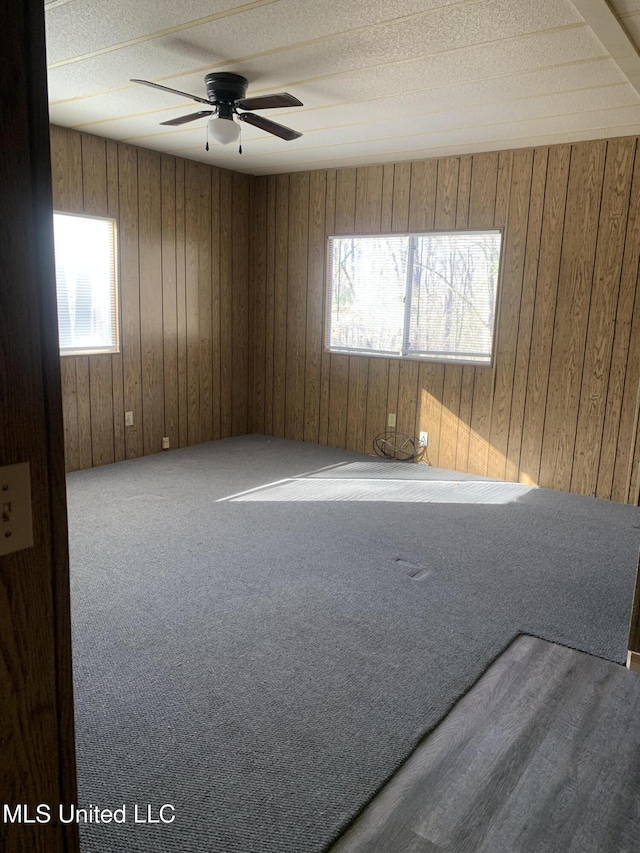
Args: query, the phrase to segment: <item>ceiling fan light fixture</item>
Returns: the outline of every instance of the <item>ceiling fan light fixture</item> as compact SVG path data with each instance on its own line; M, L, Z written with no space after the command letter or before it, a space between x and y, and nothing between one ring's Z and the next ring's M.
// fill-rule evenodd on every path
M240 126L231 118L216 116L208 120L208 138L222 145L230 144L238 140L240 136Z

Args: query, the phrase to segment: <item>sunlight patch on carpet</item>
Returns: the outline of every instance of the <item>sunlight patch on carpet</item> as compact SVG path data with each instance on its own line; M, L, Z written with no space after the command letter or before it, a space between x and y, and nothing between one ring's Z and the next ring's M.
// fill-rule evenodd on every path
M232 498L232 502L259 501L272 502L335 501L491 504L507 504L515 501L536 487L523 484L479 480L453 481L426 480L422 481L379 479L343 479L327 478L301 479L297 478L283 481Z

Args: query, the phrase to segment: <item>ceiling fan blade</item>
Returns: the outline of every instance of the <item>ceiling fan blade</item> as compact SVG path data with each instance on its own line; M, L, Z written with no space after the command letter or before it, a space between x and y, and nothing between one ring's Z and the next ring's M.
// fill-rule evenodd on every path
M162 125L171 126L181 125L198 119L202 117L212 115L214 111L212 109L207 111L198 111L198 112L179 117L159 123Z
M252 110L266 109L303 106L302 102L287 92L247 98L238 101L236 105L241 109Z
M287 141L293 140L302 136L303 134L292 129L277 123L267 118L249 113L239 113L238 118L243 121L281 138Z
M163 85L148 81L137 79L131 79L130 82L144 85L184 97L204 104L211 105L210 101L204 98L177 90Z

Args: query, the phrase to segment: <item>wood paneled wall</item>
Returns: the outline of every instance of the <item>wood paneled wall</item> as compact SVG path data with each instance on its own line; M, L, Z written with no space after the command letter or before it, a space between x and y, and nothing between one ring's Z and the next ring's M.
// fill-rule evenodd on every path
M428 458L433 465L637 504L640 491L638 424L640 365L640 296L638 290L640 243L640 159L636 137L612 140L386 165L254 178L252 208L253 251L251 340L253 361L250 424L253 431L370 452L374 435L386 429L388 412L397 413L397 430L411 434L429 431ZM494 367L461 366L363 356L329 355L323 351L324 264L326 236L332 234L484 227L506 229Z
M248 322L250 177L52 126L51 151L55 210L115 217L118 226L121 317L121 352L115 355L63 356L61 362L67 470L80 469L157 452L165 435L175 448L248 432ZM134 425L126 428L124 412L133 411Z
M69 471L157 452L165 435L174 448L252 431L370 452L374 435L386 429L387 414L395 411L400 432L429 431L428 459L434 465L638 504L640 493L639 389L640 385L640 299L637 292L640 251L640 161L636 137L358 168L296 173L255 178L55 127L51 128L54 205L58 210L115 216L119 230L122 345L120 354L61 358L67 465ZM495 361L492 368L328 354L323 351L325 251L327 234L485 227L505 230ZM134 427L124 426L124 411L134 412Z

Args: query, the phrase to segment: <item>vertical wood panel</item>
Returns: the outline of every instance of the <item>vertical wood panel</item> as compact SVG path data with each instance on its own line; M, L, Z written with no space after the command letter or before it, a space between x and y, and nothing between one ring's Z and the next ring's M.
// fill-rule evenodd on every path
M75 358L76 366L77 398L78 430L79 467L82 469L91 467L93 463L91 422L91 405L89 363L89 356L80 356Z
M120 340L120 352L111 355L113 427L114 461L121 461L126 458L125 437L123 360L122 353L122 340ZM107 209L108 215L115 218L118 244L119 246L119 189L118 146L116 142L108 141L106 147L107 197ZM118 250L117 261L117 271L119 290L121 294L121 258Z
M624 249L625 236L635 152L635 139L612 140L608 142L589 315L585 355L579 401L579 408L571 483L571 490L582 494L595 495L601 449L617 306Z
M571 146L557 146L549 149L543 213L540 256L538 264L534 313L520 456L520 481L533 484L538 483L545 421L553 332L554 326L568 184Z
M357 169L338 169L336 176L336 196L334 226L335 234L347 234L354 233L355 222L356 188Z
M490 441L494 402L494 394L497 367L494 358L494 364L491 370L480 367L476 368L472 417L472 435L480 436L480 446L476 455L470 458L470 470L475 473L487 475L489 467ZM501 152L498 158L498 168L496 182L496 197L493 226L503 229L503 237L506 245L509 241L509 216L514 158L514 152ZM496 312L499 318L501 298L504 282L499 288ZM494 337L494 352L498 349Z
M310 186L308 173L302 172L290 175L289 206L286 323L286 396L285 437L297 440L304 439L306 326L309 217L309 206Z
M325 172L315 171L310 174L309 199L309 212L306 320L305 381L304 440L318 442L320 429L320 405L323 346L325 259L325 226L327 181Z
M380 229L383 233L391 230L393 222L393 209L395 172L395 168L393 164L387 164L383 167L382 190L382 199L380 219Z
M442 393L442 411L440 429L440 436L438 456L438 467L450 469L455 469L458 445L460 420L459 419L460 401L462 389L462 366L447 364L444 368L444 381Z
M141 358L143 453L148 454L161 449L161 440L164 434L164 401L163 324L162 311L163 305L161 223L161 155L141 150L138 154L139 263L140 279L140 336Z
M200 405L199 410L199 427L200 441L205 442L213 439L212 360L212 288L211 229L212 183L210 179L210 168L199 163L197 173L200 190L198 199L197 230L198 265L198 306Z
M118 145L119 160L120 262L122 350L123 360L123 398L125 411L133 411L134 425L125 428L125 446L127 459L143 455L141 371L140 324L139 241L138 236L138 174L137 151L129 146Z
M200 391L200 329L199 318L200 298L199 287L200 277L199 262L200 258L199 247L199 208L200 178L198 164L187 160L185 164L185 278L187 381L187 441L190 446L201 442Z
M289 245L288 240L289 214L289 175L279 175L276 180L275 241L274 270L274 363L273 386L273 434L284 438L285 432L286 396L286 353L288 272L287 267Z
M451 469L456 469L459 441L467 458L470 434L460 420L460 410L463 368L459 365L447 364L443 366L443 380L441 396L442 403L439 435L436 447L431 448L434 459L437 451L438 466ZM457 183L451 186L451 192L456 192L456 201L454 206L453 199L447 200L441 191L438 205L438 220L449 228L466 228L468 224L468 216L472 183L472 174L473 162L472 158L466 158L460 164ZM437 402L433 394L427 393L432 417L436 417ZM439 387L439 374L429 371L429 377ZM451 176L446 176L447 183L452 184ZM432 430L426 429L431 437Z
M415 426L418 413L419 402L418 395L418 378L420 365L417 361L403 360L398 361L398 380L397 409L396 432L412 435L415 431Z
M540 249L545 188L547 175L548 148L534 150L529 206L528 224L523 275L522 294L518 327L509 428L506 473L506 480L517 480L519 476L522 441L522 430L531 346L531 341Z
M382 198L384 167L380 166L357 168L356 187L356 197L355 226L357 233L379 233L381 224Z
M345 445L347 449L361 452L366 449L365 444L365 429L367 418L367 401L369 374L369 358L353 356L349 358L348 392L347 407L346 440Z
M630 496L629 492L633 475L633 462L634 446L637 440L638 422L637 412L638 392L640 385L640 279L636 268L635 295L627 364L622 401L612 491L613 500L628 501Z
M65 211L80 213L84 211L84 198L82 148L82 136L78 133L73 133L67 135L67 161L66 178L67 182L66 201Z
M266 267L265 299L266 303L265 316L265 424L264 429L267 434L273 434L273 399L275 340L275 262L276 206L277 187L275 176L271 176L267 180Z
M68 143L68 134L62 127L50 126L50 145L52 192L53 206L54 210L64 211L69 209Z
M233 268L233 349L232 353L234 377L233 384L233 418L232 429L233 435L246 435L248 424L248 382L249 378L248 363L248 287L249 283L248 248L249 235L248 228L249 177L236 173L233 180L233 219L234 223Z
M409 205L411 182L411 163L405 162L395 165L394 173L393 194L391 230L398 232L405 232L408 228L409 216Z
M533 162L533 150L514 152L510 195L507 245L503 257L503 285L499 302L494 378L494 387L491 422L488 474L493 477L505 478L506 474L510 419L521 299L527 238L529 207ZM515 470L511 472L513 480L517 478Z
M177 326L177 347L178 361L177 372L178 394L178 421L179 447L185 447L188 443L188 399L187 376L187 330L186 307L186 262L185 173L185 162L177 159L176 164L176 304Z
M628 480L628 487L625 493L625 498L627 502L635 506L640 505L640 384L639 382L636 398L636 403L634 419L634 428L635 440L632 451L630 454L630 460Z
M176 236L176 164L174 158L163 155L161 159L161 237L162 255L161 259L162 279L162 329L163 351L164 405L164 424L163 435L168 437L172 448L179 447L178 367L178 342Z
M611 366L607 394L607 398L596 495L602 498L612 497L621 501L620 493L614 493L614 477L617 447L620 440L625 438L620 432L622 407L627 369L627 362L631 359L630 338L636 292L636 288L640 255L640 158L638 154L638 144L636 138L634 170L630 195L630 202L623 263L615 324Z
M331 354L328 418L328 445L336 447L346 447L347 408L348 400L349 362L349 356Z
M397 416L399 396L399 377L400 359L389 359L388 384L387 403L386 410L387 414L396 413L396 425L395 429L397 430ZM415 424L415 415L414 422Z
M450 447L447 443L446 416L444 435L442 428L445 366L441 364L422 363L416 364L415 373L418 377L417 395L418 399L418 414L419 422L415 432L426 431L429 437L426 454L431 465L438 467L444 467L443 460L450 459L453 454ZM414 372L413 367L407 378L410 381Z
M488 451L493 389L493 368L464 366L462 380L458 453L456 457L456 467L460 470L486 475L488 462ZM473 156L471 182L469 193L469 214L467 222L469 228L488 229L505 224L507 203L503 194L507 172L504 159L495 154L485 154ZM498 191L499 186L501 191L500 199L501 211L497 213Z
M212 440L218 440L221 436L221 397L222 393L221 378L221 286L220 263L220 171L215 169L211 171L210 243L211 247L210 263L211 269L211 387L212 409Z
M104 140L83 134L81 136L83 203L83 211L90 215L107 216L107 177L106 144Z
M81 468L80 459L78 425L77 381L76 376L76 359L71 357L62 357L61 362L61 382L62 396L65 402L63 414L65 453L66 471L74 471Z
M114 462L113 401L113 385L111 355L93 355L88 359L89 373L91 441L91 449L92 465L96 466Z
M458 158L446 158L438 161L437 166L437 182L434 226L436 230L453 230L456 224L458 179L459 175L460 163Z
M437 161L417 161L412 163L408 221L409 230L424 231L430 230L434 228L437 179Z
M573 145L572 152L558 295L549 381L549 389L540 474L540 484L566 490L570 488L588 315L604 169L606 142Z
M457 190L456 213L456 228L463 229L468 227L471 190L472 171L474 159L471 155L467 155L460 158ZM478 159L478 162L483 163L484 160ZM476 158L482 158L481 155L476 155Z
M360 449L367 453L373 452L373 441L376 435L383 432L387 429L387 407L389 372L389 360L382 358L370 358L367 377L368 383L367 403L363 446Z
M323 349L321 369L320 405L319 426L319 443L325 446L328 442L329 412L331 365L331 357L325 350L323 340ZM337 175L336 170L328 170L326 174L325 226L325 247L327 237L335 232L335 224L336 191ZM326 298L326 293L323 300L323 312Z
M232 224L228 215L220 215L220 241L219 246L220 268L220 437L225 438L232 435L233 423L232 385L233 381L232 347L233 309L233 241ZM223 170L220 175L220 210L229 212L232 208L233 200L232 173Z
M261 433L265 432L265 361L266 339L266 269L267 237L266 233L267 223L267 177L258 177L253 181L251 209L253 233L251 250L253 278L253 304L252 337L253 349L252 356L254 365L253 372L253 413L251 427L251 432ZM318 176L324 173L313 173ZM313 301L310 294L309 300ZM317 331L315 325L313 331Z

